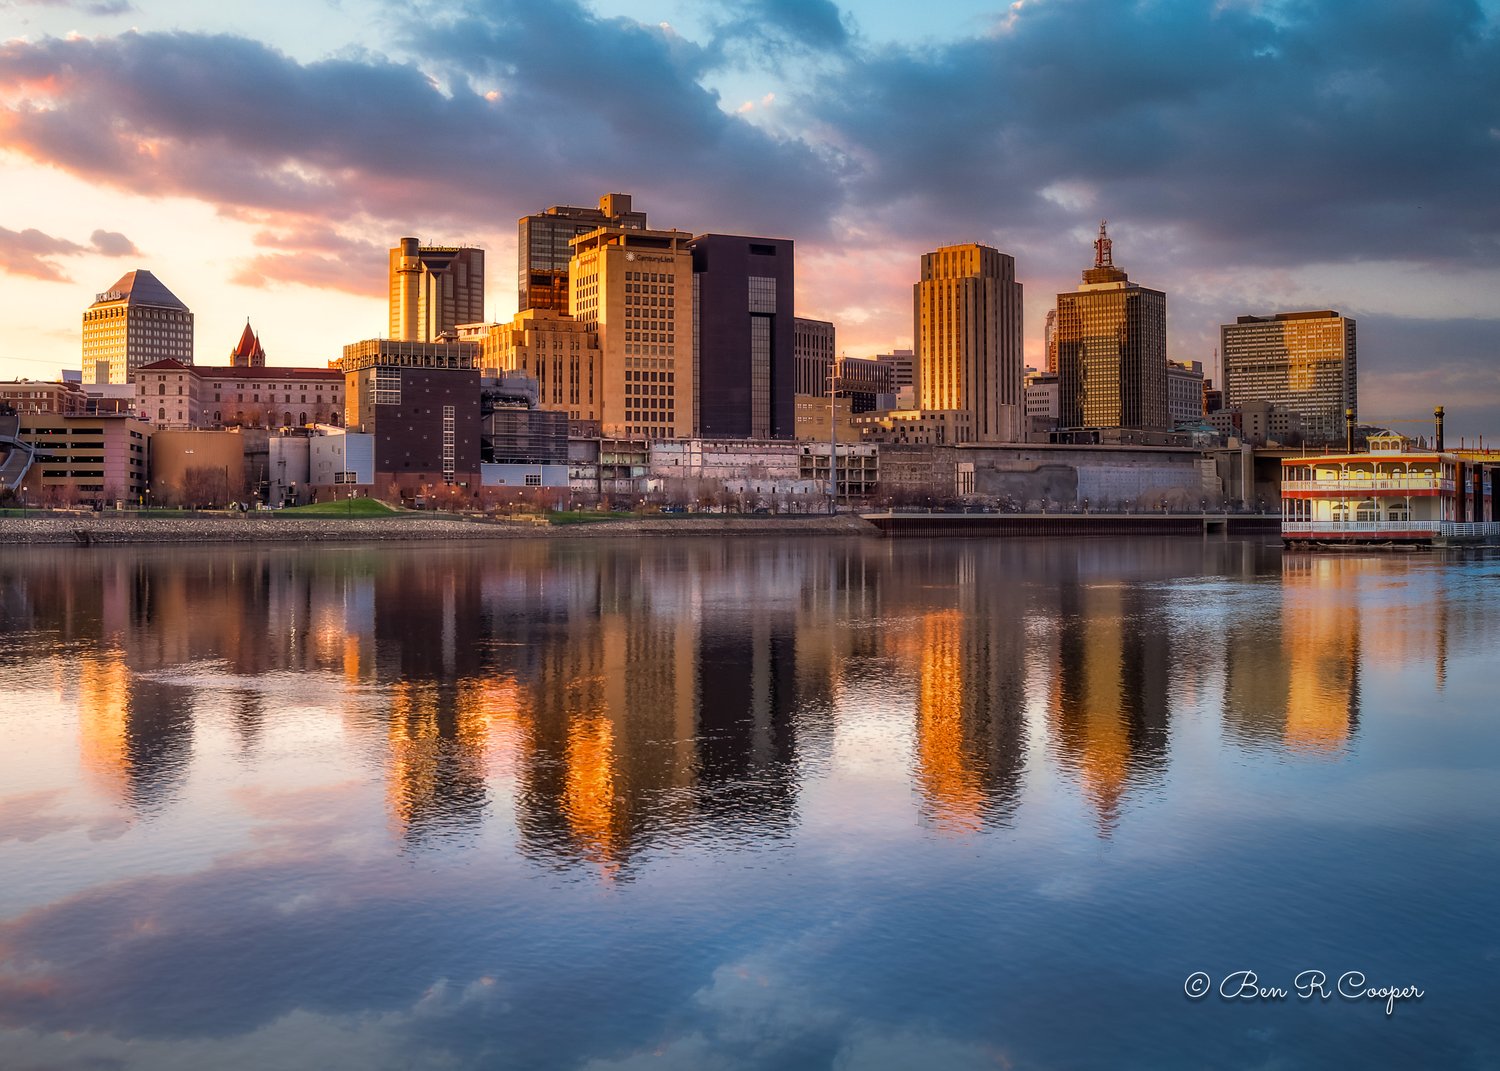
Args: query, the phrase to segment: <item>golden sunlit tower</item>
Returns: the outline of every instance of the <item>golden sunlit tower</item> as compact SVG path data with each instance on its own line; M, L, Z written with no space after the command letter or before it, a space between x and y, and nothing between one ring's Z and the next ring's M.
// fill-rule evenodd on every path
M920 410L966 410L978 441L1017 441L1020 437L1023 402L1022 287L1016 280L1014 258L982 244L947 246L921 257L920 281L914 285L914 340Z
M100 293L82 317L82 374L84 383L99 385L133 383L136 369L160 360L175 359L187 365L193 364L193 313L149 271L137 269L122 276L109 290Z
M416 238L404 237L389 253L389 337L395 340L433 342L442 334L452 332L461 324L478 323L484 320L484 250L470 247L424 247Z
M605 437L666 438L692 435L697 428L692 340L694 295L690 233L610 227L600 227L572 241L575 256L570 263L571 315L596 334L600 367L600 419Z
M1236 323L1220 325L1225 407L1234 407L1263 400L1301 416L1304 439L1313 442L1339 442L1346 408L1358 412L1356 322L1333 311L1309 311L1238 317Z
M1124 428L1165 431L1169 426L1166 359L1166 294L1131 283L1126 273L1112 264L1112 243L1101 221L1094 267L1083 272L1083 281L1077 292L1058 294L1055 336L1059 382L1059 426L1063 428Z

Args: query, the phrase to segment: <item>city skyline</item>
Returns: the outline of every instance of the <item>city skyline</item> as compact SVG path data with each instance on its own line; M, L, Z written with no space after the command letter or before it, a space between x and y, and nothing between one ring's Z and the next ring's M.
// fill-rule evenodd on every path
M503 322L514 309L515 220L552 204L591 204L602 190L628 191L658 227L791 238L798 243L797 313L837 324L840 353L861 357L912 345L909 296L923 251L974 240L1014 256L1025 289L1025 363L1042 367L1042 324L1053 295L1071 288L1101 216L1128 254L1132 273L1169 294L1168 357L1211 363L1220 325L1246 314L1334 307L1361 321L1361 418L1375 422L1417 418L1444 403L1455 437L1500 428L1498 217L1491 190L1500 159L1500 3L1453 4L1418 17L1338 3L1307 10L1270 1L1132 7L1075 0L956 6L919 17L894 6L731 0L709 5L613 2L461 5L437 11L367 2L214 14L187 4L9 4L19 35L0 45L1 262L12 311L0 336L0 377L50 378L79 364L79 313L123 271L149 269L195 312L199 359L217 360L251 317L280 364L320 364L385 323L387 249L402 235L487 249L486 315Z

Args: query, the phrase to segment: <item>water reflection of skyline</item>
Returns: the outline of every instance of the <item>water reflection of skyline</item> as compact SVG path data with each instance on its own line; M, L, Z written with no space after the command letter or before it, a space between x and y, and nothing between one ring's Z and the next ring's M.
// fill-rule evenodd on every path
M500 802L512 810L519 850L542 863L619 873L641 852L691 836L775 838L796 827L806 773L829 763L842 711L895 680L910 730L909 776L920 822L949 835L1013 824L1039 762L1073 786L1104 835L1118 826L1127 800L1158 782L1169 757L1174 713L1221 678L1223 732L1245 745L1335 757L1358 730L1362 680L1371 659L1385 666L1434 663L1439 685L1448 654L1487 641L1492 626L1447 591L1436 571L1412 560L1297 558L1240 544L1187 541L1119 544L824 542L794 548L750 542L619 545L534 542L493 549L23 552L0 564L0 666L30 666L78 710L78 761L94 789L146 816L170 805L190 772L203 717L224 717L248 760L290 693L256 683L289 679L298 705L332 713L379 767L396 836L411 844L478 834ZM1200 595L1177 581L1209 575L1247 580L1255 600L1219 615L1178 613ZM1389 585L1419 586L1430 598L1386 597Z

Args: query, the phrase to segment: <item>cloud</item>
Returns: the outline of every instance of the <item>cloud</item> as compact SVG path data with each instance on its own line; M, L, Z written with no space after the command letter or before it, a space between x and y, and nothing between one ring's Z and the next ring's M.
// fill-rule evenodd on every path
M1002 31L924 49L886 44L817 77L792 103L853 161L850 202L907 205L903 233L929 232L961 220L1026 243L1059 242L1085 209L1167 233L1193 261L1279 264L1364 258L1395 250L1412 259L1480 263L1500 251L1500 206L1487 194L1500 167L1500 149L1488 135L1500 96L1500 36L1472 2L1420 8L1362 3L1215 5L1176 0L1141 5L1057 0L1011 10Z
M257 232L255 246L268 250L241 261L230 280L239 285L260 288L294 285L333 290L364 296L379 292L385 281L387 246L371 241L351 237L329 228L306 229L294 218Z
M838 192L819 154L801 140L776 137L720 109L717 96L698 83L712 59L704 50L666 28L595 16L573 2L548 4L498 4L428 13L406 28L414 51L438 58L453 80L439 83L422 66L367 54L302 63L258 42L226 35L130 32L116 37L10 41L0 47L0 142L35 159L119 189L198 198L232 210L301 215L310 220L385 224L408 231L458 226L508 216L613 190L649 189L657 204L677 206L673 224L822 230Z
M4 3L0 3L0 10L11 7L44 7L72 9L90 15L103 17L129 14L139 10L127 0L8 0Z
M953 241L984 241L1017 255L1034 343L1046 294L1075 284L1099 216L1110 218L1118 260L1136 279L1187 298L1169 324L1176 345L1209 339L1224 312L1231 299L1274 297L1276 273L1304 273L1296 291L1338 290L1337 272L1378 262L1400 263L1408 274L1451 272L1474 278L1500 260L1500 135L1500 23L1474 0L1418 4L1070 0L1004 5L985 30L940 40L873 40L832 0L721 0L701 16L697 41L666 25L601 15L577 0L540 4L509 0L422 1L385 8L391 55L356 50L309 62L240 36L166 32L0 44L0 145L108 188L200 199L274 237L233 266L234 281L253 286L301 285L379 294L386 246L399 234L506 234L514 217L556 203L588 203L608 189L633 193L656 225L796 237L802 256L831 270L798 272L802 302L810 308L853 311L840 341L876 350L910 334L910 286L919 253ZM45 279L64 279L55 251L6 249L3 270ZM855 244L885 265L876 278L837 272ZM1451 303L1441 315L1484 316L1495 310ZM298 235L327 230L342 242L299 244ZM1427 298L1403 291L1401 313ZM1333 296L1310 305L1353 304Z
M121 233L98 229L92 233L90 240L96 251L103 255L115 257L122 256L139 256L139 251L133 242Z
M71 282L70 278L53 260L58 257L67 257L95 253L105 256L135 255L138 251L132 242L122 234L97 229L91 237L92 247L49 235L31 227L18 232L0 226L0 272L54 282Z

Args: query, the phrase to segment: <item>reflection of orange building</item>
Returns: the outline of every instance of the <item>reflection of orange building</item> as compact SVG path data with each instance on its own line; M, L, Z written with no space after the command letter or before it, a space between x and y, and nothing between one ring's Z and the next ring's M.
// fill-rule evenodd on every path
M924 813L937 827L951 831L970 831L1007 821L1016 807L1026 758L1025 717L1027 638L1025 625L1027 592L1007 571L981 578L982 565L989 560L966 548L948 551L931 565L951 573L954 608L928 611L912 634L916 646L908 656L917 668L915 778L922 795ZM931 602L930 593L922 594L922 602Z
M130 675L122 652L115 648L82 654L79 658L77 672L80 743L81 759L85 772L98 787L114 798L124 797L128 784L128 757L126 745L128 722L127 698Z
M974 756L966 747L964 728L965 683L960 652L963 615L957 609L926 614L923 619L918 692L916 753L918 779L931 815L938 826L955 831L974 831L980 827L984 803Z
M1061 766L1077 774L1085 795L1099 815L1101 831L1107 835L1116 823L1125 795L1165 761L1170 653L1166 636L1148 620L1150 589L1119 584L1070 587L1064 594L1058 651L1058 681L1052 692L1050 715L1053 746Z
M428 834L478 826L489 801L488 776L493 760L523 743L521 697L513 681L466 678L455 682L398 682L392 685L387 732L392 755L387 787L393 814L403 834L419 839Z
M692 803L687 792L698 774L694 754L697 681L693 620L687 612L653 612L648 603L672 599L674 584L665 575L648 599L644 586L650 582L633 571L615 570L616 556L609 555L594 582L577 586L564 618L577 624L552 633L532 650L532 671L524 686L532 715L534 747L519 764L518 820L524 846L557 859L582 859L614 871L637 849L653 827Z
M1299 751L1328 752L1342 748L1357 722L1360 660L1368 627L1360 605L1357 576L1372 569L1383 570L1390 564L1379 560L1316 556L1289 556L1283 560L1281 603L1277 617L1279 632L1267 629L1263 620L1231 632L1228 638L1225 709L1226 728L1247 742L1271 742Z

